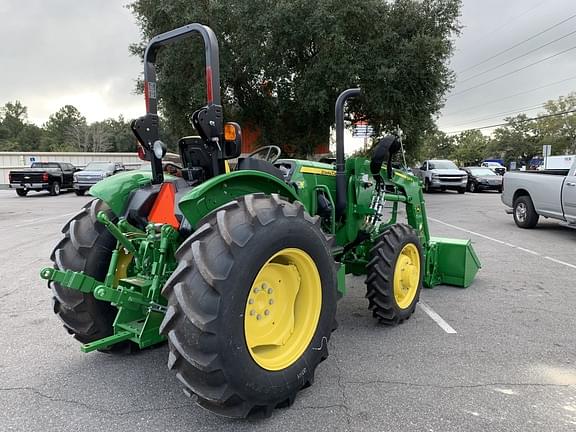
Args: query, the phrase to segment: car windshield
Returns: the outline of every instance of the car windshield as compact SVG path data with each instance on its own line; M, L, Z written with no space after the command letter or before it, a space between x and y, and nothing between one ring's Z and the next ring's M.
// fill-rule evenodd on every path
M110 163L104 162L91 162L86 165L86 166L84 170L89 171L102 171L111 170L112 166Z
M33 163L31 167L34 168L58 168L60 167L58 163L40 162L36 162L38 163Z
M430 161L430 169L458 169L456 165L451 161L447 160L433 160L435 161Z
M471 168L470 171L472 175L477 176L495 176L498 175L491 170L487 168Z

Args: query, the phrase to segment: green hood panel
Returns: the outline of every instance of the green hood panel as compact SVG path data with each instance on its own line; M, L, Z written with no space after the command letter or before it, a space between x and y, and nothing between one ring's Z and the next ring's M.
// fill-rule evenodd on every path
M100 199L110 206L115 215L119 216L123 214L129 197L132 191L141 188L150 184L152 175L151 171L139 170L133 170L120 173L102 180L90 188L89 194ZM176 178L165 174L165 179L169 181Z
M292 201L299 200L298 194L288 184L269 174L260 171L246 170L241 170L217 176L195 187L180 200L179 207L183 214L193 227L205 216L221 206L241 196L256 193L263 193L267 195L276 193Z

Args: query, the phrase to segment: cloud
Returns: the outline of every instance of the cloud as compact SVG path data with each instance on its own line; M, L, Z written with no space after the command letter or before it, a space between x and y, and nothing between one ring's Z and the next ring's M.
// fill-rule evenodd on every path
M131 114L144 111L142 97L134 94L135 80L142 71L141 61L128 53L128 45L140 39L139 31L131 14L120 2L106 0L94 2L55 0L48 1L34 0L23 2L19 0L2 0L1 14L4 18L0 30L0 38L5 41L0 59L0 68L2 79L0 83L0 104L17 99L27 106L30 120L41 125L49 116L64 104L73 104L91 121L118 115L120 113Z

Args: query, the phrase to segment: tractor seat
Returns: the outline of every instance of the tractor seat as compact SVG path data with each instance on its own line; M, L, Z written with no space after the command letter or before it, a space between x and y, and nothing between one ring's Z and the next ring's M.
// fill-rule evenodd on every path
M261 159L253 158L244 158L239 160L236 170L254 170L264 172L276 177L281 180L285 182L285 177L282 171L269 162Z

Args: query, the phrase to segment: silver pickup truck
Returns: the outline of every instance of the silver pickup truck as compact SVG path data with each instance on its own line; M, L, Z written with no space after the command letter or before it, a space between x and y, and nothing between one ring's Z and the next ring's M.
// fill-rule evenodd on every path
M569 171L519 172L509 172L504 176L503 185L502 201L508 208L506 213L513 214L516 225L522 228L532 228L536 226L540 216L561 220L576 228L576 160Z

